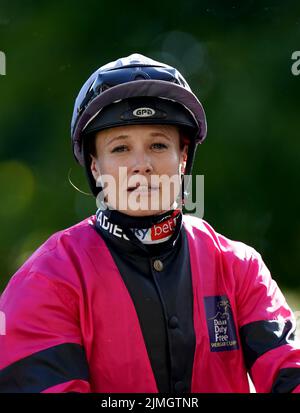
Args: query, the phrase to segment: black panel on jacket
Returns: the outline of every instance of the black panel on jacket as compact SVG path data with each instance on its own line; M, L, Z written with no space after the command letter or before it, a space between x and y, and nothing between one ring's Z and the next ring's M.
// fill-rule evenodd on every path
M300 368L285 368L280 370L276 380L275 381L272 388L272 393L287 393L292 392L294 388L298 386L300 383Z
M249 370L258 358L268 351L283 345L288 344L289 340L293 340L295 336L295 327L290 320L281 322L274 320L260 320L245 325L240 328L240 334L246 365Z
M78 344L72 343L64 343L35 353L20 360L8 366L0 371L0 385L1 393L38 393L51 387L73 380L83 380L88 381L89 377L89 371L84 348Z
M117 266L134 303L137 313L151 364L159 392L190 392L195 348L195 336L193 322L193 299L191 273L187 235L179 219L177 230L169 240L159 244L145 245L126 231L132 240L128 241L114 236L110 233L98 227L97 231L104 239Z

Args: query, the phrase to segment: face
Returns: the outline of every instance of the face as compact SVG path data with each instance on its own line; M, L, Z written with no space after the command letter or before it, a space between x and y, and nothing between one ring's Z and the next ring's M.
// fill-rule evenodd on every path
M100 182L104 188L105 202L111 207L131 216L143 216L159 214L172 208L180 191L181 177L185 169L187 153L187 146L180 148L180 139L178 127L169 125L130 125L116 127L97 132L95 144L97 157L92 155L91 170L96 182Z

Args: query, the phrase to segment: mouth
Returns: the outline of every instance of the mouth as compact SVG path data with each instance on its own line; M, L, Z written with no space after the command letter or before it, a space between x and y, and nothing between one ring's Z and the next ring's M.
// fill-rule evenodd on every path
M147 193L154 192L159 190L159 187L157 187L149 185L144 185L138 184L132 187L128 187L127 191L130 192Z

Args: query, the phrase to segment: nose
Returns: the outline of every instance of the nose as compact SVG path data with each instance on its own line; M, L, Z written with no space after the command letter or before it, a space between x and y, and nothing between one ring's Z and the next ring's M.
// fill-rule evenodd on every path
M135 174L140 174L144 175L151 174L153 170L153 168L151 162L151 158L144 152L138 152L140 153L136 153L134 157L134 161L132 169L132 173Z

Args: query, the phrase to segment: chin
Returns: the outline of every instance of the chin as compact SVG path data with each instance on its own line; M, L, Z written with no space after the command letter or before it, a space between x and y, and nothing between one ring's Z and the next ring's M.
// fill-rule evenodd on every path
M142 210L135 210L137 211L131 210L120 211L128 216L137 217L143 217L155 215L159 215L167 211L165 210L146 210L148 211Z

